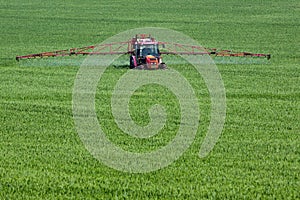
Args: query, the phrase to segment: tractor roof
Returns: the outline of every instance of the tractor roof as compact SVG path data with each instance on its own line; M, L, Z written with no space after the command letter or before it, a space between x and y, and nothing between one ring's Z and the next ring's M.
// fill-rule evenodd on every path
M153 37L152 38L150 34L138 34L133 38L132 39L132 43L135 44L139 44L143 45L146 44L144 45L149 44L158 44L158 43Z

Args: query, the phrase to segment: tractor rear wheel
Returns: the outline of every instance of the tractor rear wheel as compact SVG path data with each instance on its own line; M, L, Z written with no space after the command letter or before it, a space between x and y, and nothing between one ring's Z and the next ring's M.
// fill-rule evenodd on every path
M130 69L131 69L135 68L134 61L132 56L130 56Z

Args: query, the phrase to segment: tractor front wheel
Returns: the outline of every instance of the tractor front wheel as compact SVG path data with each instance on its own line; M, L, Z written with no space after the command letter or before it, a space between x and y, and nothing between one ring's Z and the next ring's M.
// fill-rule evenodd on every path
M167 69L167 65L164 63L160 63L162 64L159 64L158 68L161 69Z

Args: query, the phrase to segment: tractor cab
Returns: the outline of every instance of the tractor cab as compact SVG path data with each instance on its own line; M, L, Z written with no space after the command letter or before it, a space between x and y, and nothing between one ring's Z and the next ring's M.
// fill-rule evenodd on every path
M157 57L159 56L159 52L158 45L156 44L147 44L143 45L137 45L136 55L140 57L145 57L149 55L151 55Z
M133 53L130 59L130 64L131 68L138 67L138 66L143 67L149 69L155 69L159 68L161 63L161 59L159 50L158 46L158 42L153 39L150 35L137 35L132 41L132 47Z

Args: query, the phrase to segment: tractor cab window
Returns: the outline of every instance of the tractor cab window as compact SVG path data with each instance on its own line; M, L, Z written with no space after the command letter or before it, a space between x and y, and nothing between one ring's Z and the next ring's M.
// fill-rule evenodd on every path
M149 48L145 48L142 50L142 54L143 56L152 55L152 50Z
M152 44L150 45L141 45L137 52L138 52L139 55L144 57L148 55L150 55L157 56L158 54L158 50L157 45Z

